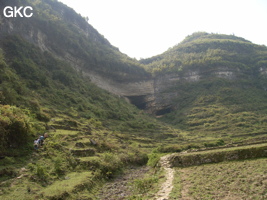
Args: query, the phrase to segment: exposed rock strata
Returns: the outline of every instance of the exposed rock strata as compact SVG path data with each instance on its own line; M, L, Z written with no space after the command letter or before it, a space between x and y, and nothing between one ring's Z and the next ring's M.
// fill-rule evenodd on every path
M18 24L13 20L7 20L0 16L0 38L2 38L6 35L13 34L18 34L28 41L38 46L43 51L47 51L59 58L66 61L78 71L83 72L83 76L87 77L95 84L99 87L108 91L113 94L123 97L128 101L137 106L138 108L143 109L150 113L157 115L162 115L169 112L173 109L173 101L179 94L179 92L170 89L182 81L185 82L196 82L211 77L217 77L232 80L237 78L243 74L241 71L222 66L212 70L213 71L189 70L182 74L170 74L160 75L153 78L142 79L135 81L127 81L127 77L124 81L113 80L113 79L102 74L93 69L86 69L86 61L78 57L75 53L73 49L60 49L60 55L53 50L53 46L49 41L48 35L39 28L39 29L30 25L24 26L25 23ZM82 27L77 24L77 31L78 31L88 37L88 27ZM99 43L105 43L96 34L89 37L93 37L94 41L99 40ZM267 74L266 68L262 67L259 70L259 74L263 75Z

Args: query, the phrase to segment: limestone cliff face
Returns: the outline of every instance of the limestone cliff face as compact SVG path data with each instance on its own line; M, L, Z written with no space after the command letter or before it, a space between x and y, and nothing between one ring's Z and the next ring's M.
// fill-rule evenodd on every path
M176 109L173 100L180 95L178 91L174 90L175 85L179 84L182 82L186 82L188 83L193 82L197 82L204 79L217 77L218 78L222 78L230 80L233 80L237 78L242 75L241 71L229 69L228 67L220 67L210 72L198 70L196 71L187 71L184 75L176 74L167 74L158 76L154 78L154 87L153 102L147 105L147 111L156 115L162 115L166 113L171 112L171 110Z
M108 91L113 94L123 97L129 102L137 106L138 108L143 109L149 110L151 106L150 103L154 101L154 80L152 79L141 80L135 81L116 81L108 77L103 77L105 76L92 72L88 73L84 72L84 75L90 78L91 81L99 87Z

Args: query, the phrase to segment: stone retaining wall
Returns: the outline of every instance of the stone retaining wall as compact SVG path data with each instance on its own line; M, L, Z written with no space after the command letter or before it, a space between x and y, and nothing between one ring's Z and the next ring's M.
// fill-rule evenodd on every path
M267 157L267 145L265 146L254 147L246 148L242 148L225 150L219 151L201 152L197 153L177 154L173 154L168 157L169 162L172 168L173 167L185 167L197 165L213 163L217 163L225 161L241 160L258 158Z

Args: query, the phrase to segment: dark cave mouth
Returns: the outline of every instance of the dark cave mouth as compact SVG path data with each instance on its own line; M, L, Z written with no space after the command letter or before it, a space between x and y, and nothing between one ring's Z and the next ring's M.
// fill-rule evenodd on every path
M172 111L172 108L170 107L162 109L156 111L155 115L157 116L161 116L169 113Z
M148 107L147 97L146 99L147 96L145 95L141 95L139 96L126 96L126 97L130 102L130 103L134 105L139 109L144 110L148 109L149 105ZM165 108L158 109L154 108L154 110L152 107L152 113L156 116L162 116L171 112L172 112L173 109L170 107L163 107ZM150 107L149 109L151 109Z
M147 104L146 99L146 95L143 95L139 96L125 96L130 100L131 104L135 105L136 107L140 109L145 110L147 106L146 106Z

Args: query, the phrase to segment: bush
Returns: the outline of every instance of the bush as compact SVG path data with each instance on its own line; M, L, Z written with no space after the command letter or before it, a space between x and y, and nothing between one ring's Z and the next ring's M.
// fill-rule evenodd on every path
M61 175L64 174L65 168L63 167L65 167L63 163L64 162L62 158L61 157L57 157L54 161L54 170L57 175Z
M136 179L133 181L133 185L135 192L143 194L148 192L150 189L151 187L152 189L153 184L158 182L158 178L156 177L147 177L149 178L140 179Z
M148 159L147 165L151 167L156 167L158 162L159 162L161 155L156 153L153 153L148 155L149 161Z
M45 122L49 122L50 120L50 116L42 111L36 113L36 118L41 121Z
M109 179L113 177L115 173L121 170L123 166L122 163L122 162L118 156L114 154L109 152L106 152L102 154L101 158L101 162L98 164L100 164L99 168L103 177Z
M148 159L148 158L147 154L139 152L126 152L128 153L123 153L119 154L120 160L121 160L123 164L127 165L128 164L139 165L143 165L147 163Z
M48 180L49 176L46 169L42 166L40 165L36 165L36 174L40 181L42 181L46 182Z
M183 147L179 145L162 145L160 146L154 150L154 152L163 153L168 153L177 152L181 152L183 149Z
M31 138L31 133L33 132L33 128L31 122L30 112L27 110L21 109L17 107L13 106L5 105L0 105L0 138L1 136L0 145L1 150L0 152L4 154L3 149L15 148L25 146Z
M213 143L204 143L204 146L207 147L212 147L221 146L225 145L225 144L224 140L221 139Z

